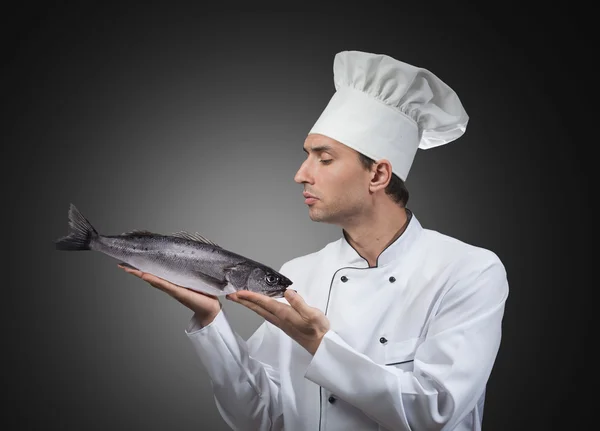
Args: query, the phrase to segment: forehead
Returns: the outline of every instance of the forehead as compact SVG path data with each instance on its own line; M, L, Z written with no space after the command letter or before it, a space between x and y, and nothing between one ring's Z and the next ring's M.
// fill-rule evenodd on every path
M338 154L345 154L356 153L356 151L349 147L334 139L324 135L318 134L309 134L306 138L304 142L303 148L305 152L320 151L326 151Z

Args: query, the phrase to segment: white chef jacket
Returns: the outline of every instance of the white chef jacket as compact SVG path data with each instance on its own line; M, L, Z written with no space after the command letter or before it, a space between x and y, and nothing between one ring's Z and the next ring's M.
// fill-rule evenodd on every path
M501 341L501 325L509 289L505 269L495 253L422 227L413 213L403 234L380 254L375 267L371 267L343 237L314 253L293 259L282 266L280 272L292 280L295 288L308 305L319 308L330 320L330 328L313 356L277 327L265 321L246 342L230 326L223 310L204 328L192 317L186 333L210 377L217 407L225 421L235 430L337 431L374 430L481 430L485 390Z

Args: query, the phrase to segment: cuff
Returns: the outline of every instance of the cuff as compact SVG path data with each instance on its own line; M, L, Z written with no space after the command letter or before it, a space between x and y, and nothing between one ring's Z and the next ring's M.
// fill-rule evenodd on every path
M339 382L347 380L347 370L361 365L362 359L338 334L330 329L325 335L307 367L305 373L304 377L317 384L333 391L340 391Z
M199 316L195 313L190 320L185 332L188 337L192 337L199 336L210 331L209 327L222 331L222 328L229 328L229 324L226 318L222 309L221 309L215 317L212 322L205 326L202 326Z
M227 367L235 367L243 355L242 349L243 341L233 330L230 325L222 308L212 322L204 327L202 327L194 314L185 332L200 360L206 368L213 382L224 385L227 380L226 371Z
M185 331L187 335L191 335L194 333L212 325L216 322L218 317L222 324L224 318L223 313L223 308L220 302L220 311L215 317L212 322L205 326L202 325L198 316L195 312L193 315Z

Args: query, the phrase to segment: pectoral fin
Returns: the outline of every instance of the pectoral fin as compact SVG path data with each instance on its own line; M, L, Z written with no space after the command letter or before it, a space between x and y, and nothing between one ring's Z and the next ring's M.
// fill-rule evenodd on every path
M193 271L193 275L207 285L221 292L228 284L227 280L221 280L203 273L199 271Z
M203 293L216 296L223 296L236 291L225 279L216 278L199 271L191 270L186 270L184 274L178 274L168 277L171 282L180 286Z

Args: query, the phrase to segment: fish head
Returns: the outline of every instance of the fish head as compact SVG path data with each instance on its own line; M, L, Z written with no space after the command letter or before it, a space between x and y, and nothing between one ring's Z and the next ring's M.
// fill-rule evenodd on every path
M247 280L247 288L248 290L263 294L270 297L277 298L283 297L286 288L292 284L292 281L278 272L270 268L258 266L252 270Z

